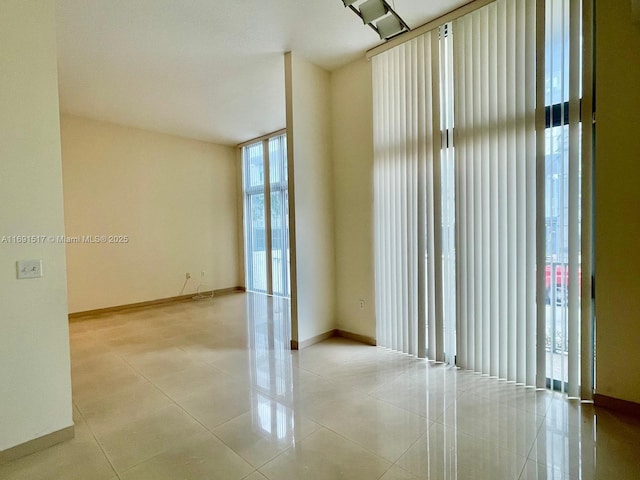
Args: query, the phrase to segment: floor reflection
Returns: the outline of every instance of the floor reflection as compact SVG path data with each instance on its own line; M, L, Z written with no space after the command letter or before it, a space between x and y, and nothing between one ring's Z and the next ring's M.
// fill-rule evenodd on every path
M293 399L293 380L290 347L290 299L259 294L247 294L248 330L250 357L250 375L252 387L252 424L255 431L278 440L295 441L295 415L291 407Z
M457 480L474 479L547 480L640 479L640 462L636 445L640 445L640 426L637 421L594 408L592 404L568 400L556 392L529 388L444 366L400 356L381 349L371 349L336 339L293 354L289 350L289 301L260 295L247 295L251 364L253 429L266 437L294 446L271 462L283 471L264 470L277 478L304 478L301 472L315 461L304 448L297 448L300 438L295 427L303 416L312 420L393 464L382 478ZM317 478L341 478L343 471L326 456L327 465L318 466L324 473ZM322 435L317 431L301 444L311 444ZM410 428L423 422L428 426L423 429Z
M194 478L223 478L227 480L373 480L534 480L640 480L640 420L567 399L561 393L532 389L335 337L300 351L290 352L290 301L258 294L236 294L202 301L106 315L70 325L75 439L0 467L0 478L8 480L44 478L124 480Z

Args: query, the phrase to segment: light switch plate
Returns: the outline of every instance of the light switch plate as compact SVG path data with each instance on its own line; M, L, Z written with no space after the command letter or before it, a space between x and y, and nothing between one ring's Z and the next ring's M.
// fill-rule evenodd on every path
M16 262L17 272L17 278L20 279L39 278L43 276L42 269L42 260L24 260Z

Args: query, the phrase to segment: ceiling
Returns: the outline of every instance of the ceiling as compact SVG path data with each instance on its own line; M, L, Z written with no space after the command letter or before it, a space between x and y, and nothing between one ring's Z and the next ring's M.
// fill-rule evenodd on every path
M328 70L333 70L362 56L366 50L380 43L379 37L337 0L56 0L60 102L63 112L145 129L228 145L233 145L285 127L284 52L290 51ZM470 0L392 0L396 10L412 29L464 4Z

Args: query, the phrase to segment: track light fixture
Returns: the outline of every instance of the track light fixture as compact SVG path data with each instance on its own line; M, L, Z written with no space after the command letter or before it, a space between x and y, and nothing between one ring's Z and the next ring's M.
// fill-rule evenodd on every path
M342 0L343 4L355 13L370 27L379 35L382 40L387 40L399 34L411 29L394 10L386 0Z

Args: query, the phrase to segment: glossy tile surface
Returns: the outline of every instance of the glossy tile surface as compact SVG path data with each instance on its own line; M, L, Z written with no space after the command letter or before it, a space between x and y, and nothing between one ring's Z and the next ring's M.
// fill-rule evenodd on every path
M214 299L104 315L70 325L76 439L0 467L1 479L201 479L274 480L319 479L446 480L481 479L542 480L640 479L640 421L564 398L559 394L519 386L342 339L331 339L298 352L289 351L289 306L286 300L251 294L235 294Z

